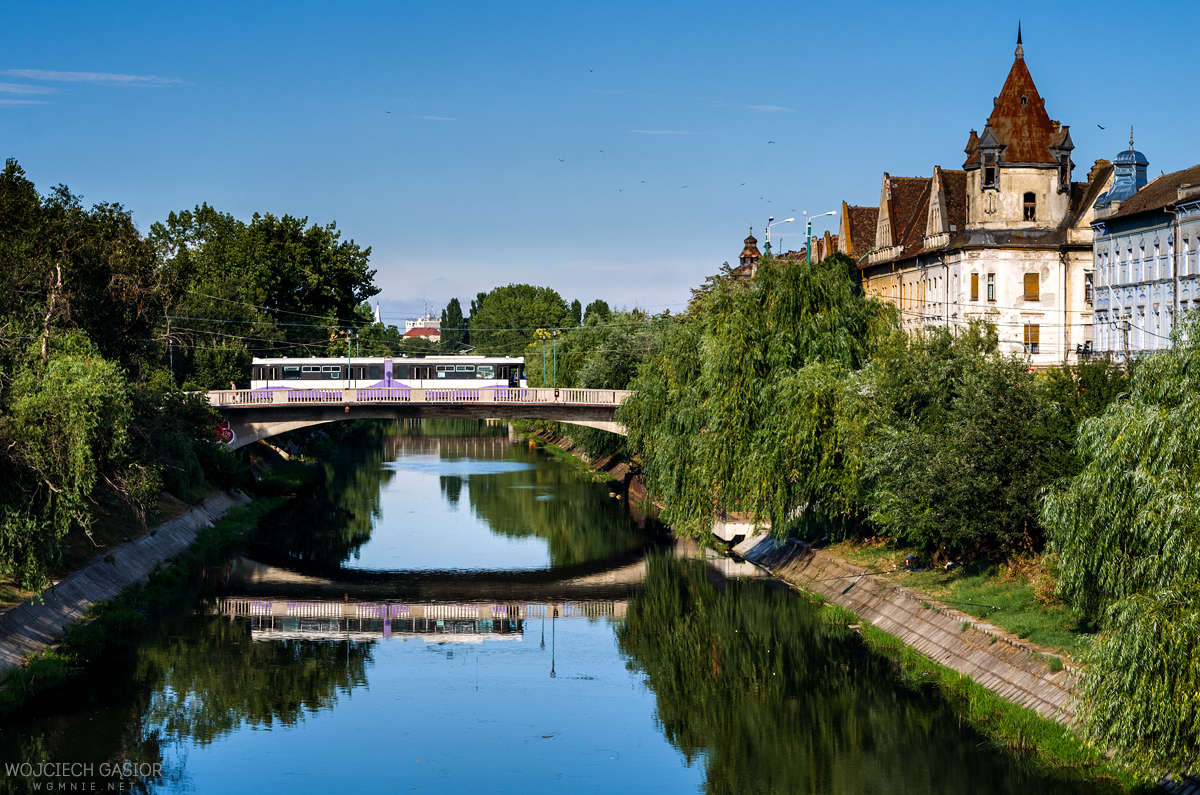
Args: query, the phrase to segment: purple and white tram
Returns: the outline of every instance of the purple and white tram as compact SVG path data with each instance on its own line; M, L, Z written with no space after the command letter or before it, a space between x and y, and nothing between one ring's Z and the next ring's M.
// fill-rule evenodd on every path
M426 388L449 387L472 388L526 388L523 358L472 356L437 356L421 358L286 358L253 358L251 389L373 388Z

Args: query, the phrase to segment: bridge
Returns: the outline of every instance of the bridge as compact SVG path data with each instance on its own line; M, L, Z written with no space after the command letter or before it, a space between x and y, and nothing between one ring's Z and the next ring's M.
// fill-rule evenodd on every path
M567 388L422 388L371 387L346 389L308 389L213 390L208 392L209 403L223 415L232 433L231 448L236 449L290 430L332 422L356 419L442 418L481 419L526 419L558 421L626 435L626 429L614 419L617 408L633 393L629 391Z

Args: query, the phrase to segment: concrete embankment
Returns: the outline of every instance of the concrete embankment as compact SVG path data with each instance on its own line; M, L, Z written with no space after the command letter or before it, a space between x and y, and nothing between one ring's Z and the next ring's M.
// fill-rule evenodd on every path
M85 617L92 603L113 598L131 584L147 584L149 575L160 562L164 562L184 551L196 538L202 528L211 526L234 505L247 504L251 501L239 492L220 494L189 511L152 529L140 537L113 548L109 555L98 557L86 566L70 574L36 599L22 604L0 617L0 680L5 679L10 668L20 665L25 658L50 646L63 636L65 629Z
M778 542L765 535L757 535L734 546L734 552L786 582L854 612L860 619L895 637L936 662L961 673L1005 699L1035 711L1047 718L1069 724L1073 721L1074 701L1070 693L1073 675L1068 666L1054 673L1038 649L994 626L961 613L859 567L793 540Z

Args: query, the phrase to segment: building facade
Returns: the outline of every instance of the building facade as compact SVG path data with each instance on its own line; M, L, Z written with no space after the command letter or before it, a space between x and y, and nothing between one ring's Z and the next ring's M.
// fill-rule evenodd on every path
M1092 271L1093 205L1112 180L1112 166L1098 160L1084 183L1072 182L1072 143L1069 127L1050 119L1025 62L1019 34L1014 62L981 134L970 131L962 169L934 168L932 177L883 177L873 247L860 267L866 293L897 304L904 327L913 331L929 325L961 326L976 318L996 324L1003 351L1024 353L1034 365L1046 366L1072 359L1093 339L1093 313L1088 286Z
M1172 331L1183 312L1200 308L1200 166L1163 175L1150 182L1146 175L1148 160L1134 148L1131 134L1130 147L1114 159L1115 176L1112 187L1095 202L1094 232L1095 308L1096 319L1095 352L1121 361L1135 355L1170 348Z

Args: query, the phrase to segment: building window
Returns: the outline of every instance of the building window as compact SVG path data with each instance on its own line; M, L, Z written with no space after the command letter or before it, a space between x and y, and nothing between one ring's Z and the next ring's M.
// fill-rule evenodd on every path
M1034 324L1027 324L1023 326L1024 334L1024 351L1028 354L1038 354L1040 342L1040 325Z
M1069 154L1064 153L1059 155L1059 172L1060 188L1065 188L1069 186L1070 174L1070 158Z
M1093 273L1084 273L1085 282L1084 286L1085 290L1085 302L1089 305L1091 305L1093 301Z
M1032 192L1025 192L1023 199L1023 219L1026 221L1032 221L1036 220L1036 195Z
M979 301L979 273L971 273L970 290L970 301Z
M983 157L983 170L982 187L985 188L996 188L996 158L994 154L985 154Z
M995 287L995 274L990 272L987 276L987 300L990 302L996 302Z
M1040 300L1040 292L1039 275L1036 273L1028 273L1024 275L1024 300L1031 301L1036 301Z

